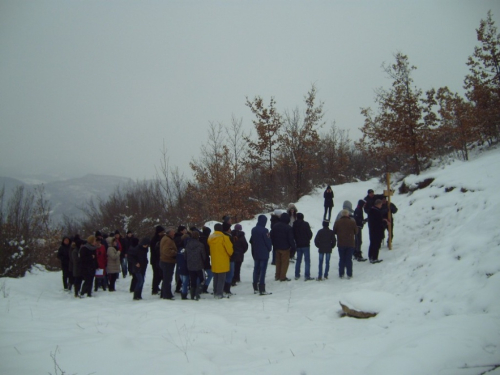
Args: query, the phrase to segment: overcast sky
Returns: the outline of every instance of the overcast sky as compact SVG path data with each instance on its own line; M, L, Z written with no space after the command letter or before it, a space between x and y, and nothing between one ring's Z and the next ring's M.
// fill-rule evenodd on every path
M252 115L245 103L245 97L262 96L267 104L273 96L279 110L304 108L303 97L314 83L320 100L324 102L325 118L329 126L334 120L341 129L350 129L351 139L358 139L363 121L359 107L374 107L374 89L392 84L380 68L383 62L392 63L395 52L403 52L418 69L414 74L415 85L424 90L446 86L463 94L463 80L468 71L465 64L477 43L475 30L490 8L500 31L500 1L433 0L429 1L162 1L0 1L0 176L43 173L73 177L89 173L117 175L140 179L153 177L160 160L163 140L167 146L170 163L190 175L188 161L198 156L210 122L230 123L232 115L242 120L246 130L252 129Z

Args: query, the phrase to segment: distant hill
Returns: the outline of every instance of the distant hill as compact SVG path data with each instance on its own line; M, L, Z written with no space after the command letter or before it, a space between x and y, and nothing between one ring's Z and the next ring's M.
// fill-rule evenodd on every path
M74 219L82 215L79 207L84 206L86 202L92 198L95 200L99 198L104 199L108 197L118 186L124 186L134 181L130 178L114 176L100 175L87 175L83 177L69 179L62 181L58 181L48 182L44 184L47 199L50 201L53 212L51 216L54 222L60 222L64 214ZM34 188L37 184L27 184L19 180L7 177L0 177L0 188L5 185L5 193L4 202L6 203L12 195L15 188L21 185L25 186L29 188Z

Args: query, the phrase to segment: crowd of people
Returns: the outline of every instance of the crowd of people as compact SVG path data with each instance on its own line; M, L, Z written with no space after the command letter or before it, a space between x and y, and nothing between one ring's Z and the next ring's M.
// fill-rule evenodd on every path
M118 230L107 235L98 231L84 240L78 235L63 238L57 255L61 262L63 286L65 290L73 291L76 298L92 297L92 293L101 290L115 292L117 279L131 276L129 290L135 300L141 300L147 267L150 263L153 272L151 293L161 299L174 300L177 292L183 300L199 300L201 295L211 293L218 300L232 295L231 287L238 285L244 256L250 247L254 263L252 285L255 294L266 295L266 273L270 258L275 268L275 281L285 282L292 280L286 276L290 264L295 264L294 271L295 281L301 278L302 263L304 263L304 281L324 280L329 278L330 260L334 247L338 247L339 258L338 277L349 279L353 277L353 259L362 262L366 261L361 251L363 226L368 222L370 243L367 257L372 265L381 262L379 251L387 229L393 237L394 219L390 219L389 212L393 215L398 211L393 202L389 205L384 195L377 195L370 189L366 197L359 200L354 211L351 202L346 200L331 229L330 222L334 196L332 188L328 186L324 193L325 209L321 228L314 237L309 224L293 203L285 210L274 210L270 215L270 230L266 227L268 220L267 215L259 215L248 242L240 224L232 225L232 218L227 215L211 229L205 226L201 230L195 227L188 229L182 225L177 228L156 226L153 237L138 239L131 230L123 237ZM315 279L311 274L311 240L317 248L319 256L318 274ZM212 292L208 290L213 279ZM172 293L173 283L176 289Z

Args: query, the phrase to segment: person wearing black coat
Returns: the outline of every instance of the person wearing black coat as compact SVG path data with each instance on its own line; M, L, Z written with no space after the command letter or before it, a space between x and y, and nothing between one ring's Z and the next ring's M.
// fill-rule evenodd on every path
M259 215L258 218L257 225L253 228L252 228L250 241L252 256L254 260L253 282L254 294L258 292L259 294L264 295L268 294L265 289L265 279L267 266L269 258L269 254L272 248L272 245L268 229L266 228L267 218L265 215Z
M153 273L152 286L152 295L158 295L160 291L160 284L163 278L163 274L159 264L160 264L160 249L159 244L162 238L165 234L165 228L159 225L155 229L155 234L152 238L150 242L150 249L151 253L150 260Z
M142 300L142 291L146 272L148 263L148 256L147 258L149 244L150 242L149 238L143 238L137 246L129 247L127 256L131 271L135 277L136 281L134 288L134 300ZM132 246L136 241L131 242Z
M242 227L240 224L236 224L231 234L233 238L233 249L234 251L231 257L232 261L234 261L235 265L234 273L232 281L232 286L235 286L237 282L241 282L241 278L240 273L242 264L244 260L244 255L248 249L248 243L245 237L245 233L242 231Z
M174 241L176 245L178 253L179 252L184 248L184 243L183 236L187 233L187 229L184 225L179 225L177 231L174 236ZM179 264L177 264L175 268L175 278L176 284L175 293L181 293L181 289L183 284L182 281L181 276L179 272Z
M128 273L132 276L130 285L129 290L131 294L135 291L137 282L138 281L136 272L134 272L135 266L131 264L128 260L128 251L131 249L139 246L139 239L135 237L130 237L126 240L122 240L126 245L123 246L126 247L127 257L127 263ZM144 272L145 274L145 269Z
M297 259L295 265L295 280L298 280L300 277L300 270L303 256L304 257L305 269L305 281L312 280L314 279L310 277L310 241L312 238L312 232L310 226L308 222L304 221L304 215L301 213L297 213L297 218L292 227L294 238L296 244L297 250Z
M71 241L69 237L64 237L61 242L61 244L58 250L57 257L61 261L62 279L64 290L71 290L73 282L73 273L69 266L70 262L71 252Z
M206 255L204 263L204 271L206 274L205 281L202 290L203 293L208 293L208 287L213 277L213 274L211 270L210 252L210 248L207 241L211 233L211 229L205 226L203 226L201 234L199 240L203 245L205 250Z
M204 283L204 275L203 270L205 265L206 253L204 245L199 241L200 233L197 231L192 231L191 236L187 241L185 248L185 256L190 279L190 295L192 300L199 300L200 298L201 289Z
M377 199L378 199L382 200L384 197L384 195L377 194L377 196L372 189L370 189L368 190L368 194L364 199L365 203L366 201L364 208L364 212L367 214L369 214L371 208L374 204Z
M74 294L75 298L80 297L80 292L82 283L81 262L79 256L79 252L82 241L78 239L72 243L71 247L70 268L72 269L74 285Z
M333 201L334 196L333 189L332 191L331 186L328 185L324 193L324 215L323 220L325 221L326 220L330 221L332 209L334 205L334 199ZM328 211L328 218L327 220L326 216Z
M81 296L87 294L88 297L92 297L92 290L93 282L97 265L95 257L95 252L97 248L95 245L96 243L95 236L88 236L87 243L81 246L79 253L80 262L81 266L81 270L82 278L84 282L82 287Z
M384 221L384 239L385 237L385 230L388 230L388 224L387 224L389 220L388 211L388 201L386 196L382 200L382 205L381 210L383 218L387 220L388 221ZM391 202L390 204L391 212L391 221L390 219L391 225L391 243L394 236L394 215L398 210L396 206ZM389 243L389 239L388 238L387 243Z
M329 270L330 266L330 262L331 254L333 249L336 245L336 238L333 231L329 227L329 221L323 221L322 226L324 227L318 231L315 237L314 242L316 247L318 248L319 258L318 276L317 280L320 281L324 279L328 279ZM325 259L325 269L323 274L323 262Z
M364 215L363 210L366 203L364 200L359 200L356 208L354 211L354 218L356 222L358 228L358 232L355 236L355 248L353 256L357 261L362 262L367 260L363 257L361 249L362 241L362 230L365 223Z
M270 224L271 230L274 226L274 225L280 222L280 219L282 212L283 214L282 210L277 209L273 211L270 216ZM276 263L276 250L273 246L272 253L272 258L271 265L275 265Z
M295 254L296 247L292 227L289 226L290 218L287 213L283 213L280 218L280 222L276 224L271 230L270 235L272 244L276 251L276 267L275 280L286 281L291 281L286 276L290 260L290 253L292 250Z
M369 259L371 264L379 263L383 260L378 259L379 252L383 238L384 234L384 221L381 210L382 200L377 199L368 214L369 238L370 236L369 254L368 252Z

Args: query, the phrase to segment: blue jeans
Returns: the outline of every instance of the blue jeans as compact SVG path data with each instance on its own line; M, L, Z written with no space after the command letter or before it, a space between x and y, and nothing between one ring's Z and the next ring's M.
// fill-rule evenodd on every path
M128 272L128 259L125 257L124 256L121 260L121 264L122 272L123 277L126 277Z
M182 282L181 292L183 295L187 295L188 291L188 288L190 279L189 275L182 275L181 273L180 277Z
M140 272L136 272L135 275L136 279L136 283L134 291L138 293L141 293L143 288L144 282L144 275Z
M231 284L234 274L235 263L231 261L230 264L230 271L226 273L226 276L225 283L227 283Z
M213 273L210 268L206 269L205 268L206 276L207 274L205 281L205 285L208 287L213 277Z
M254 260L253 282L253 283L264 284L265 284L265 279L268 261L268 259L264 259L266 260Z
M353 266L352 258L354 250L354 247L340 247L338 248L339 256L339 276L342 277L344 276L344 271L346 270L347 271L347 275L348 277L352 277L352 264Z
M331 253L319 253L319 263L318 278L322 278L323 276L323 261L325 258L325 266L324 277L328 277L329 270L330 266L330 263Z
M302 259L302 257L304 257L305 265L305 277L306 279L310 278L310 248L308 247L300 247L302 248L297 248L297 258L295 266L295 277L300 277L300 271Z

